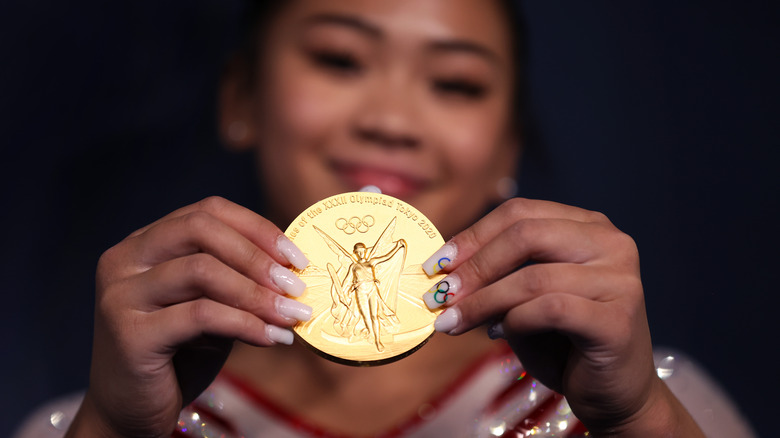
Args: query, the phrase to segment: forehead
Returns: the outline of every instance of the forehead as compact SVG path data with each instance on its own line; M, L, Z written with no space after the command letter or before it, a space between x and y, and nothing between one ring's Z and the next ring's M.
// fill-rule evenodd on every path
M484 46L504 57L509 57L511 49L511 31L500 1L496 0L298 0L290 4L281 15L293 21L304 20L321 15L336 15L353 17L376 27L382 36L396 41L445 40L464 40Z

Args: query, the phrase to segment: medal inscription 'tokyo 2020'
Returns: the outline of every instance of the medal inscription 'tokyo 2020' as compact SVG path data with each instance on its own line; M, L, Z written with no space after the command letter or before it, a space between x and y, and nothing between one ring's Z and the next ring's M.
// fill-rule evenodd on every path
M430 311L420 297L444 276L427 277L420 264L444 243L435 227L416 209L390 196L372 193L354 192L338 195L322 200L305 210L286 230L286 234L309 258L310 264L304 271L292 269L307 285L305 292L297 299L313 308L312 319L295 325L294 330L301 339L321 355L335 361L352 365L378 365L400 359L422 346L433 333L433 323L440 310Z

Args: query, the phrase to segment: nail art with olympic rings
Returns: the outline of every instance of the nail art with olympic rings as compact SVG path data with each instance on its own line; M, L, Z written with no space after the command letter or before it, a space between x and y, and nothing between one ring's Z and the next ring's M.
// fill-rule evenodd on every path
M461 287L461 282L459 278L456 274L451 274L432 286L422 297L429 309L435 309L442 306L457 294Z
M457 247L452 242L448 242L433 254L424 262L422 264L423 269L429 277L430 276L434 275L442 270L454 261L457 254Z

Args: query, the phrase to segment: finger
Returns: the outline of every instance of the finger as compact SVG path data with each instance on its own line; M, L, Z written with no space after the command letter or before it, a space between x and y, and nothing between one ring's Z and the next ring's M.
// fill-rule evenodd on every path
M597 336L602 332L601 325L604 318L608 318L611 313L606 310L610 308L605 304L593 301L583 297L562 293L554 293L540 296L513 308L507 312L501 323L502 331L506 337L514 334L523 336L553 331L582 338ZM452 335L457 335L468 331L471 327L463 323L462 310L460 306L455 306L446 310L438 316L434 324L435 330Z
M579 222L563 219L524 219L515 223L503 231L499 236L488 242L422 296L429 308L434 308L455 303L459 299L500 279L528 261L568 263L583 263L596 259L603 251L598 238L604 234L604 228L601 224ZM445 296L441 294L442 285L448 290Z
M162 222L143 233L127 241L131 254L138 254L137 258L141 259L141 266L135 268L143 272L160 263L201 252L211 254L219 260L259 284L270 289L299 297L305 288L305 284L300 279L278 263L264 249L257 246L234 229L211 215L200 211L191 213Z
M290 345L294 337L291 330L269 324L249 312L224 305L208 299L199 299L168 307L149 314L144 325L147 329L149 338L158 341L158 351L162 354L173 354L181 345L205 335L236 339L254 346L271 346L280 343Z
M303 269L308 265L308 261L304 254L290 241L276 225L251 210L220 197L213 196L179 209L154 222L134 232L128 237L136 237L159 225L159 224L197 212L203 212L215 217L237 231L268 254L277 262L283 265L291 264L299 269Z
M457 268L463 261L468 259L482 247L495 238L506 229L522 219L564 219L580 222L593 222L605 224L610 224L609 220L603 214L563 204L548 201L514 198L502 204L470 227L455 236L423 263L423 268L429 276L443 270L450 271Z
M641 281L632 275L616 272L605 266L601 267L562 263L560 264L543 264L527 266L508 276L462 299L455 305L460 311L459 331L466 331L490 321L500 318L512 309L544 295L561 293L579 296L592 301L601 302L608 302L622 299L627 300L635 300L641 296Z
M549 382L561 382L563 366L569 371L580 374L582 379L570 375L570 382L584 382L615 381L616 376L622 375L629 380L642 373L634 365L629 376L624 373L628 363L642 363L648 366L647 372L652 372L650 352L650 335L643 303L633 303L627 307L617 302L602 303L571 294L546 294L508 311L500 325L504 335L513 349L534 376L545 380L552 378ZM557 347L566 347L560 336L564 337L573 348L566 353ZM584 359L588 364L580 363L572 369L573 364ZM557 367L558 379L552 373L556 372Z
M621 322L626 318L611 305L590 300L586 298L569 294L556 293L544 295L529 301L523 305L515 307L508 312L501 323L506 336L535 334L553 331L567 335L576 344L603 345L620 330L613 329L609 326L629 328L630 324Z
M201 253L179 258L157 266L134 278L133 307L143 311L153 311L182 302L190 301L205 297L223 304L249 312L272 324L288 326L297 322L309 320L313 311L310 306L282 296L261 286L227 266L208 254Z

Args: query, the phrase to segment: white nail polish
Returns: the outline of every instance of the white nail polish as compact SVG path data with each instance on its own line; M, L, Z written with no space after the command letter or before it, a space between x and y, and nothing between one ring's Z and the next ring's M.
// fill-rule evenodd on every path
M305 269L308 265L309 261L302 251L291 241L284 235L280 235L277 241L277 249L292 265L301 270Z
M266 326L266 335L269 340L275 343L290 345L292 344L294 339L294 335L292 331L287 329L281 328L270 324Z
M276 312L283 317L290 318L300 321L307 321L311 318L313 309L309 306L305 304L282 296L278 296L275 301Z
M459 325L461 316L460 312L457 308L453 307L446 310L437 317L434 323L434 329L439 332L443 332L449 334Z
M423 269L427 275L431 276L441 271L445 267L454 261L457 254L457 248L452 242L448 242L427 259L422 265Z
M451 299L460 291L461 285L459 277L455 274L451 274L431 287L422 297L429 309L435 309L440 307Z
M286 293L292 296L299 297L302 295L306 287L306 284L292 272L286 268L277 264L271 266L270 275L273 282L276 285Z
M363 192L365 192L381 194L382 190L378 187L374 185L368 185L363 187L358 191Z

